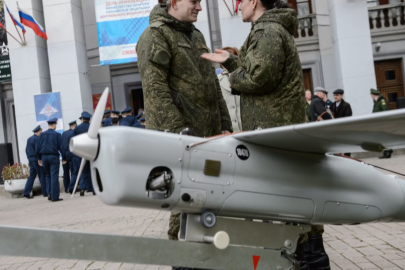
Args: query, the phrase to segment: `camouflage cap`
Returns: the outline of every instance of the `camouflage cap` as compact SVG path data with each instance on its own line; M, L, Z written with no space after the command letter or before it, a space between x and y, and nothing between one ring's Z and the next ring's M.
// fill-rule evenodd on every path
M371 94L376 95L380 95L381 94L380 91L373 88L371 88L370 91Z

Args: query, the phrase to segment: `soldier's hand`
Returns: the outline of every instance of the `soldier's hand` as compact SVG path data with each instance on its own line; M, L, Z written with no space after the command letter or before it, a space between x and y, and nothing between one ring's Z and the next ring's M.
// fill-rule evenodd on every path
M201 57L215 63L223 63L228 59L230 55L229 52L228 52L224 50L220 50L216 49L215 52L216 53L205 53L201 55Z
M68 162L65 160L63 160L62 163L64 165Z
M42 161L43 160L38 160L38 164L41 166L43 166Z

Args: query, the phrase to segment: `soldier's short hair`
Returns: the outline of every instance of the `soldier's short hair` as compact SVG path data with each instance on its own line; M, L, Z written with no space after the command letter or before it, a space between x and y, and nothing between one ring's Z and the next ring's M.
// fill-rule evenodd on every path
M166 4L167 10L169 10L171 6L172 0L166 0ZM178 0L176 1L180 1L182 0Z

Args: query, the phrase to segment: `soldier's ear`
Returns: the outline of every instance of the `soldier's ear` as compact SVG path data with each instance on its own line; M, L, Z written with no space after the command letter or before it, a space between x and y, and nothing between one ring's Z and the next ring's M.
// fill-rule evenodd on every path
M171 4L171 8L175 9L176 11L178 9L177 2L177 0L172 0L170 4Z
M258 1L260 0L252 0L252 7L254 11L257 7L258 3Z

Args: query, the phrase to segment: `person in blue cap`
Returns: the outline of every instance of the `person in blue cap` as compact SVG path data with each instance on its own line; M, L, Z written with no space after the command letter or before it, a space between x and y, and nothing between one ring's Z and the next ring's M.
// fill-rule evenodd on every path
M132 115L132 107L126 107L122 112L123 119L120 120L120 126L131 126L131 127L135 124L136 120L136 117Z
M49 129L41 134L39 138L39 146L37 152L39 165L43 167L45 173L47 190L48 196L48 200L51 200L53 202L62 201L63 199L59 198L60 194L59 177L59 169L60 163L59 158L61 153L62 157L62 164L66 164L66 157L64 149L62 147L62 139L61 134L55 131L57 124L58 118L54 118L47 121L48 123Z
M105 110L103 118L103 120L107 120L105 119L110 118L111 112L111 110L107 109L109 110Z
M38 175L41 185L42 192L44 197L48 196L46 187L46 183L44 175L43 168L39 166L37 154L36 155L38 145L39 137L42 132L42 128L38 125L33 131L34 135L27 140L26 151L27 158L29 162L30 172L30 176L29 176L24 189L23 196L29 199L34 198L30 194L32 190L36 176Z
M139 120L140 118L144 116L144 112L142 108L141 107L138 111L138 115L134 117L136 118L136 120L133 126L134 127L140 127L141 125L140 121Z
M81 178L79 180L80 192L80 196L84 196L84 191L91 192L95 195L91 179L90 163L91 162L87 161L84 168L82 172ZM92 115L85 111L81 115L80 119L82 123L74 129L74 133L73 137L88 132L90 125L90 119ZM71 153L73 157L73 168L71 180L69 187L69 192L72 193L75 185L80 167L81 162L81 158Z
M112 118L119 118L120 114L120 111L114 110L111 111L111 116L108 118L107 118L104 126L106 127L108 126L112 126Z
M69 192L68 188L70 183L70 174L73 163L72 162L72 156L69 149L69 144L70 140L73 136L75 127L77 126L76 120L69 123L69 129L64 131L62 135L62 138L63 148L66 154L66 164L63 164L63 181L65 192L65 194Z
M108 126L108 121L112 120L111 119L111 110L107 109L109 110L105 110L103 118L103 125L104 127Z
M140 125L136 128L140 128L145 129L146 128L145 123L145 117L143 117L139 119Z

